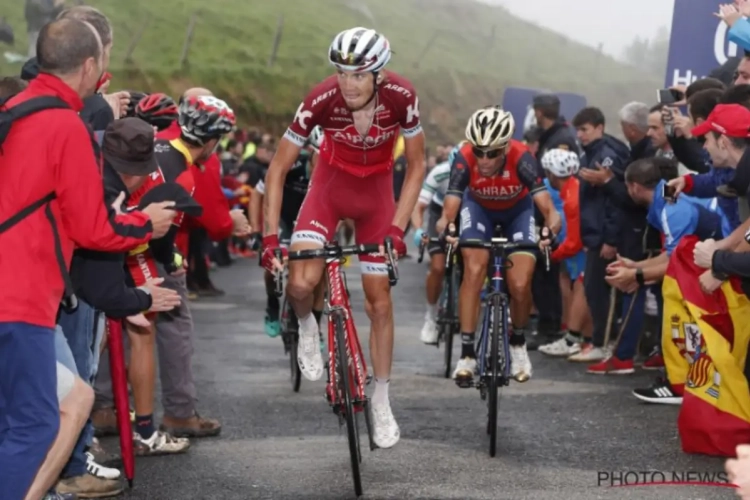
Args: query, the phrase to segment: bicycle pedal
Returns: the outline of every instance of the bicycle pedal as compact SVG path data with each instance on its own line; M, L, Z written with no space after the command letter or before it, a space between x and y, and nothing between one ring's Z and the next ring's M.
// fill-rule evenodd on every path
M454 380L457 386L461 388L470 388L475 386L474 380L472 379L456 379Z

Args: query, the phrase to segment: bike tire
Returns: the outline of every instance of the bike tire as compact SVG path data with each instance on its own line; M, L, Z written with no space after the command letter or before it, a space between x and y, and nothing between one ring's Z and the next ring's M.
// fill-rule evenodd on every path
M455 264L453 264L450 271L447 294L447 301L444 313L447 320L443 322L444 345L444 378L448 379L451 378L452 352L454 340L453 322L456 315L455 306L455 300L454 296L457 292L455 288Z
M301 380L302 376L297 359L299 335L299 328L297 319L293 309L290 303L285 300L284 307L284 315L285 321L283 327L285 331L284 334L290 336L290 346L289 350L290 362L290 379L292 386L293 392L299 392L301 384Z
M490 308L492 318L490 348L490 364L488 389L489 393L488 402L488 430L490 438L490 443L489 452L491 457L495 457L496 453L497 433L498 393L498 381L500 377L499 354L499 342L500 336L504 334L501 327L502 316L502 298L500 294L496 294L492 296Z
M343 396L343 402L344 406L343 410L346 423L353 482L356 495L361 496L363 492L360 471L360 461L359 442L356 418L354 414L351 387L350 373L346 345L346 331L344 325L344 319L340 313L334 314L334 325L336 337L337 369L341 386L340 391Z

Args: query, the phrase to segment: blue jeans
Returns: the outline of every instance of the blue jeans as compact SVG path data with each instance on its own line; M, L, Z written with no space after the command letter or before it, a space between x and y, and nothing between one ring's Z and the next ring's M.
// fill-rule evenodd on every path
M59 402L57 396L57 371L54 330L25 323L0 323L0 499L16 500L24 498L58 433L60 422Z
M79 307L71 314L62 311L59 322L74 358L76 371L82 380L92 385L98 368L100 347L102 338L104 317L83 301L79 301ZM62 476L66 478L81 476L87 472L86 468L87 458L85 454L87 448L91 445L94 434L93 424L89 420L79 436L70 459L62 471Z
M646 287L640 287L635 293L623 295L622 302L622 315L623 321L627 320L616 351L615 356L621 360L630 360L634 358L637 350L638 341L643 325L645 310ZM628 318L625 317L632 306L632 310Z

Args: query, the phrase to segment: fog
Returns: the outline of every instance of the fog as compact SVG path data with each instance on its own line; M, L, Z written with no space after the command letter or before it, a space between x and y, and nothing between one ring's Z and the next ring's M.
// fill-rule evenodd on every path
M601 42L604 53L620 58L625 47L637 36L644 38L652 38L661 26L671 27L671 22L674 0L491 0L481 0L486 3L504 6L515 15L593 47L597 47Z

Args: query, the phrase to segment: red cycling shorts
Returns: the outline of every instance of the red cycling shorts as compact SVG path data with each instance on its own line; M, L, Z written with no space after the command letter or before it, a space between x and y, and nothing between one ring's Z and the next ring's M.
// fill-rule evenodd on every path
M353 175L329 164L320 157L312 176L307 194L301 207L291 239L292 246L297 242L318 243L321 247L335 236L337 226L340 220L353 219L356 244L382 244L392 224L396 206L393 189L393 173L389 171L378 173L363 177ZM362 273L387 275L387 268L383 257L368 254L359 256Z

